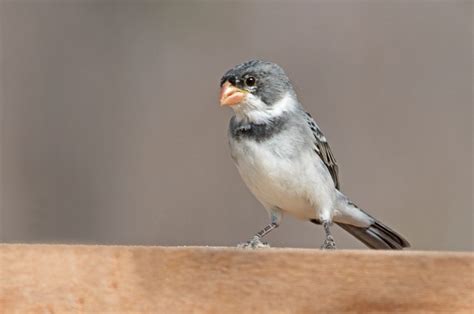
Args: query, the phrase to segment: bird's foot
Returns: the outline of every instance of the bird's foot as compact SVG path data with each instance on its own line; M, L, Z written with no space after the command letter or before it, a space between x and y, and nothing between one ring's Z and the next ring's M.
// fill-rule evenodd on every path
M330 235L328 235L325 240L322 246L321 247L322 250L335 250L336 248L336 244L333 237Z
M249 249L257 249L268 248L271 246L267 244L269 243L262 242L259 237L255 236L251 239L251 240L237 245L238 248Z

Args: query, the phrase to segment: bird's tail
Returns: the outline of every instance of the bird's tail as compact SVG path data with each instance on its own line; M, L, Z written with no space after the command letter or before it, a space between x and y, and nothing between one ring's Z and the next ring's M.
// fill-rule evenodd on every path
M386 249L399 250L405 248L410 247L409 242L402 236L379 221L372 217L374 221L370 226L366 227L360 227L348 224L336 222L339 226L359 240L363 243L368 247L372 249Z
M375 249L386 249L399 250L411 246L405 238L370 215L361 209L347 198L345 195L340 192L338 193L339 209L342 215L334 219L334 222L370 248Z

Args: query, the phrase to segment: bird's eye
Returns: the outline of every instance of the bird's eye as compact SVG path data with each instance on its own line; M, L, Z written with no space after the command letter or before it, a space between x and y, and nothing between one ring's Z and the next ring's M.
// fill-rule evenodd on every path
M256 81L256 79L255 78L251 76L251 77L246 78L245 83L246 85L250 87L255 85Z

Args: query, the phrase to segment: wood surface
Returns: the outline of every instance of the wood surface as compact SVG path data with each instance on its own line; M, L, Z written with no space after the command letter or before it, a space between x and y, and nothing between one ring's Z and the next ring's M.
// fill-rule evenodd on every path
M267 249L252 251L232 248L186 247L95 246L77 245L24 245L2 244L0 248L0 313L7 313L333 313L402 312L421 313L426 312L473 313L474 285L474 253L423 252L411 251L328 251L297 249Z

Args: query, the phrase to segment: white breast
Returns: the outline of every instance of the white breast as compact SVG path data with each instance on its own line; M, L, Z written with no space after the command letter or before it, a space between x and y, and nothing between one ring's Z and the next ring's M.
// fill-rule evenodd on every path
M239 141L230 140L232 154L238 169L244 181L255 196L260 201L267 207L278 207L285 212L302 219L318 218L321 209L332 207L335 199L335 191L329 174L322 162L310 147L287 134L288 130L260 143L250 139L243 139Z

